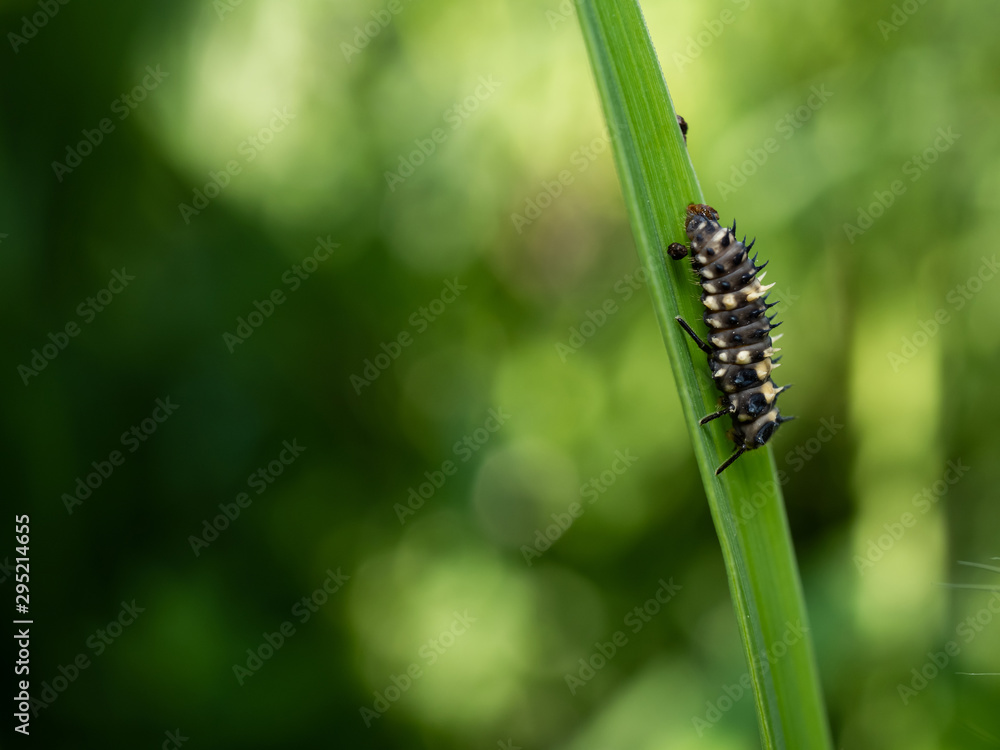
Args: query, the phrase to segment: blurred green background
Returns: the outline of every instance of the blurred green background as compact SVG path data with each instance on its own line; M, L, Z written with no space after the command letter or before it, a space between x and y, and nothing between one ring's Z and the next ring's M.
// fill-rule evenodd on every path
M6 382L2 424L7 520L0 589L13 601L14 514L30 514L32 650L33 740L46 747L753 748L759 745L753 702L738 685L746 671L720 553L628 226L585 51L571 3L283 0L120 3L39 1L1 4L0 248ZM708 202L753 237L782 299L784 411L800 416L774 439L837 748L998 748L1000 677L957 674L1000 671L1000 573L959 563L998 564L998 358L1000 189L1000 11L994 3L664 2L643 6Z

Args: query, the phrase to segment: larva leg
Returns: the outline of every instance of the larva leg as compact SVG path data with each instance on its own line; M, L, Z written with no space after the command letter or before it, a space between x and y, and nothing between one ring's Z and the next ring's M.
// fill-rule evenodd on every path
M730 414L734 411L732 409L729 405L726 408L719 411L706 416L699 421L699 425L704 425L713 420Z
M678 316L675 319L679 324L691 337L701 350L710 355L714 353L714 351L711 346L702 341L685 320Z
M719 466L715 473L717 477L720 474L727 468L738 458L744 453L746 449L745 446L740 446L724 463Z

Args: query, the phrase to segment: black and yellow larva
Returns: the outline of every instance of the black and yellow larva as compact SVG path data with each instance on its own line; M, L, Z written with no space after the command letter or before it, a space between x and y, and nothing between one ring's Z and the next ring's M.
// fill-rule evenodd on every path
M731 228L720 226L718 213L711 206L691 203L687 209L685 229L690 245L692 267L698 275L702 291L701 301L706 308L703 319L709 330L709 343L703 342L683 318L677 317L677 321L707 355L715 385L722 393L720 410L701 419L700 424L731 414L733 427L728 435L736 444L735 452L715 471L717 476L746 451L761 447L771 438L779 425L794 418L781 416L775 403L777 396L791 386L776 387L770 377L772 370L780 365L772 357L778 350L772 345L780 336L771 337L769 332L778 325L765 312L777 303L767 303L768 290L774 285L762 286L763 274L757 275L767 264L756 265L756 255L751 259L748 254L755 241L747 245L735 237L736 221ZM689 249L680 243L672 243L666 251L672 259L679 260L687 255Z

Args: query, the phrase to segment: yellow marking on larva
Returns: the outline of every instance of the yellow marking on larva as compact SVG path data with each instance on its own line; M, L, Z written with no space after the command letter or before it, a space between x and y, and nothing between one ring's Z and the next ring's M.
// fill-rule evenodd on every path
M758 276L756 278L758 282L762 282L766 276L767 272L766 270L764 273L762 273Z
M736 361L739 364L748 364L751 360L751 353L747 350L742 350L737 354Z
M719 348L723 348L725 345L725 339L722 337L711 337L711 341L713 345Z
M752 292L747 295L747 301L754 301L759 298L764 296L769 290L775 286L775 283L764 286L760 286L760 288Z
M715 311L719 311L720 309L718 301L716 297L712 296L709 296L702 299L704 306L710 310Z
M763 381L767 377L769 370L767 361L761 361L753 368L757 375L759 381Z
M721 328L723 324L719 321L713 318L708 320L707 323L710 326L716 328Z
M703 283L703 289L706 293L713 294L717 293L719 291L714 284L707 283Z
M722 303L727 310L731 310L735 309L738 305L735 295L731 294L726 294L722 299Z
M714 378L719 378L724 376L726 371L726 369L725 368L721 368L712 374Z
M712 242L720 243L723 238L726 237L729 232L728 228L722 227L716 233L712 238Z

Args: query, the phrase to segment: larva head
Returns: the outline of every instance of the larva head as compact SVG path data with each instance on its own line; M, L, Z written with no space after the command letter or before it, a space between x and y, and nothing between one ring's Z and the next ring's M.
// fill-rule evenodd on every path
M687 218L689 219L694 216L701 216L711 221L719 221L719 214L714 208L706 204L689 204L687 208Z
M702 204L690 204L687 210L685 224L685 231L690 240L700 232L706 229L713 222L718 222L718 213L710 206Z

